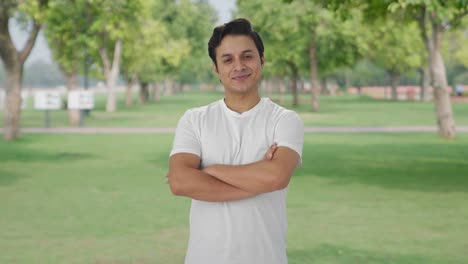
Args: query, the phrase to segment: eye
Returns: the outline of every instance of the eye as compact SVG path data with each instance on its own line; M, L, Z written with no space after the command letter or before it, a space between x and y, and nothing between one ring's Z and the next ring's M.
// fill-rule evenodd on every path
M228 59L224 59L223 62L224 63L229 63L233 60L230 58L226 58Z
M250 55L244 55L244 58L246 59L250 59L254 56Z

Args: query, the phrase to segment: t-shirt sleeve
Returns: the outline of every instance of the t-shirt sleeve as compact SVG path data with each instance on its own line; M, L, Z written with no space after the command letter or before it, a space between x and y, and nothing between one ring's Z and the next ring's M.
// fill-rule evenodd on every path
M188 110L180 119L176 128L175 134L172 151L170 152L170 156L171 156L177 153L189 153L194 154L201 157L201 146L200 141L195 129L193 117L193 111Z
M275 142L277 143L278 147L282 146L290 148L298 153L302 159L302 154L304 139L304 127L303 123L298 114L292 111L288 111L279 121L275 133Z

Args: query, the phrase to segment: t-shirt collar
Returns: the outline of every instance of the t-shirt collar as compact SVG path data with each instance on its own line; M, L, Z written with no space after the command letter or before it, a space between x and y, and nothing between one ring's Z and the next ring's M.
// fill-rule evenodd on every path
M242 118L250 116L256 113L261 108L264 103L264 98L261 98L259 102L252 108L244 112L240 113L234 111L229 108L226 104L224 99L221 99L221 102L226 113L233 116L238 118Z

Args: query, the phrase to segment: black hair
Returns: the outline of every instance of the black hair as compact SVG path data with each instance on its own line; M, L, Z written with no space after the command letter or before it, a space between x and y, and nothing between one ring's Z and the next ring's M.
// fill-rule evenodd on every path
M253 30L251 23L246 19L242 18L238 18L231 21L222 25L215 27L208 43L208 52L211 59L217 67L216 54L216 49L220 44L223 38L228 35L245 35L250 37L254 42L261 58L263 58L264 52L264 46L262 40L260 36L257 32Z

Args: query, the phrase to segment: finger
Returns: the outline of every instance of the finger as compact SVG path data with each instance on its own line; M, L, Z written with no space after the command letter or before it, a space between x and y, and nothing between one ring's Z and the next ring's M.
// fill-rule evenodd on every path
M264 156L265 161L266 160L270 160L272 159L274 154L277 149L277 144L275 143L271 145L268 149Z
M275 143L276 144L272 145L271 149L271 153L274 154L278 148L277 144Z
M266 153L265 157L267 160L271 160L273 158L274 150L275 149L271 149Z

